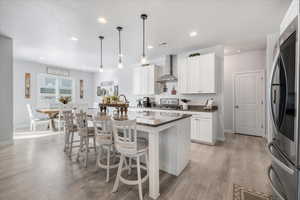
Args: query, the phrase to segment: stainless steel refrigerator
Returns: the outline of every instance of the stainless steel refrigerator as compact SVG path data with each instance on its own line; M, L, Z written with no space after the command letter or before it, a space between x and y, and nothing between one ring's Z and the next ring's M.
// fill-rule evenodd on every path
M300 97L299 66L299 48L298 19L297 17L281 35L277 47L277 52L274 60L272 76L270 86L270 96L269 94L273 125L273 140L268 145L268 149L272 159L272 163L268 170L268 175L270 183L272 187L275 199L286 200L300 200L300 182L299 178L300 172L300 160L299 129L300 131L299 123Z

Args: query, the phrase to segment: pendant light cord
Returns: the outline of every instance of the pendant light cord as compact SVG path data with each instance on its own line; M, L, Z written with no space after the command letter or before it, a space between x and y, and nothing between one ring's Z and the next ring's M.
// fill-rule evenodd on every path
M101 67L103 66L102 55L103 57L102 52L103 52L102 47L102 38L101 40L101 51L100 55L101 61Z
M141 17L143 21L143 55L141 56L145 57L146 56L145 51L145 20L146 20L148 16L145 14L141 14Z
M121 30L119 30L119 55L121 58Z
M121 53L122 55L121 48L121 32L123 28L119 26L117 28L119 35L119 49L118 62L121 63L122 63L122 56Z
M102 44L104 37L103 36L99 36L100 42L100 68L103 68L103 60L102 62L103 58L103 54L102 56L103 52L103 44Z
M143 17L143 57L145 57L145 20Z

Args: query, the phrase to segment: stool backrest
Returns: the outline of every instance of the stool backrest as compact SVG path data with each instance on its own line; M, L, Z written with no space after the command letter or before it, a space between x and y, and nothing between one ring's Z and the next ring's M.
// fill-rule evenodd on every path
M72 110L63 110L62 113L63 118L65 121L64 126L65 124L65 130L66 132L70 132L73 131L74 127L74 116Z
M80 137L81 136L87 136L88 134L88 127L87 114L84 112L80 111L80 112L75 114L76 118L77 127L78 127Z
M60 104L59 107L59 113L58 117L60 121L63 117L63 112L66 111L72 111L73 107L73 105L71 104Z
M93 123L95 130L96 137L97 143L102 144L112 144L113 142L113 135L112 120L108 117L103 117L103 118L96 120L93 121Z
M114 136L115 146L118 152L126 154L136 154L137 152L137 135L136 124L136 120L131 120L121 121L113 120L113 132Z

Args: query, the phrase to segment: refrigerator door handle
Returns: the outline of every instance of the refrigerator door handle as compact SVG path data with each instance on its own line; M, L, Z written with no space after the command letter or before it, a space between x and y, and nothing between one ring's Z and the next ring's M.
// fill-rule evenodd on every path
M282 194L276 189L271 177L271 171L273 171L273 172L277 177L277 175L272 166L271 164L268 168L268 177L271 187L277 196L277 198L278 196L280 200L289 200L285 197L287 196ZM282 186L281 182L280 183Z
M271 150L272 146L276 151L280 151L274 146L273 142L271 142L267 145L268 147L267 149L269 153L272 158L272 160L288 173L291 175L295 174L294 173L294 170L281 161L275 156L274 155L272 152L272 148Z

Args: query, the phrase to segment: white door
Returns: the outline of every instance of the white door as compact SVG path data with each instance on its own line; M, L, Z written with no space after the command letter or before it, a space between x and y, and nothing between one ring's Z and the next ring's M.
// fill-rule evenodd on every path
M264 109L264 73L261 71L256 72L238 73L234 75L234 124L235 132L243 134L259 136L264 136L264 122L265 118Z

